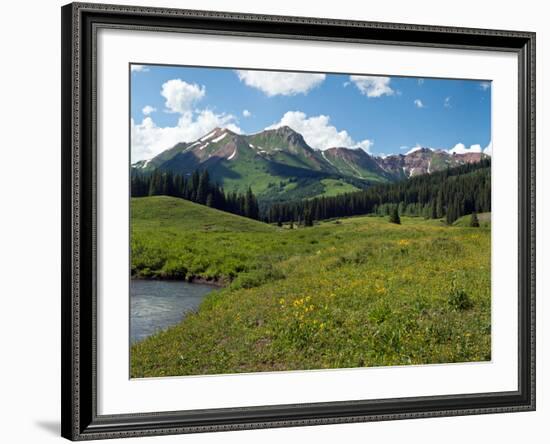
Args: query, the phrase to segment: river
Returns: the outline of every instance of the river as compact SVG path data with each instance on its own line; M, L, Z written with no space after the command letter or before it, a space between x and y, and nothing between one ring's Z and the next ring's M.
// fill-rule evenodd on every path
M196 310L207 294L216 289L213 285L199 284L177 281L151 280L131 280L130 289L130 337L131 343L139 341L158 331L178 323L189 313Z

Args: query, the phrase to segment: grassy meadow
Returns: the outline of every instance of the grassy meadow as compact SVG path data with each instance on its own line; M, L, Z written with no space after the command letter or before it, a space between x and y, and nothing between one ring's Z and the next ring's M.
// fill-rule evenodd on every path
M490 229L491 225L491 213L481 213L477 215L480 227L486 228ZM471 220L471 215L466 215L457 219L453 224L453 226L462 227L469 227Z
M207 296L197 312L186 317L181 323L131 346L131 377L166 376L461 362L490 360L491 309L490 292L490 216L479 215L481 228L468 227L469 216L450 227L437 220L401 217L401 225L391 224L386 217L361 216L320 222L311 227L292 229L262 223L175 198L157 196L131 199L131 226L132 276L136 278L160 278L217 282L221 287Z

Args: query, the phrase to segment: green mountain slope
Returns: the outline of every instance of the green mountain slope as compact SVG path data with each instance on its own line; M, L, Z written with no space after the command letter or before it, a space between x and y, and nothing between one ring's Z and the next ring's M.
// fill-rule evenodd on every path
M375 182L385 182L394 179L393 175L385 171L376 161L376 160L362 149L336 148L331 148L322 152L323 157L340 172L349 176L369 180Z
M319 151L313 150L305 141L301 135L286 125L276 129L266 130L254 135L246 136L248 143L262 155L272 161L283 164L309 169L331 173L339 173L339 171L323 158Z
M135 164L133 169L142 173L148 173L157 169L161 171L169 171L181 174L190 174L197 169L208 169L212 179L224 187L226 191L244 192L250 187L263 202L282 201L331 194L336 190L348 191L358 189L358 184L346 175L342 174L316 151L307 145L302 136L288 127L283 127L278 129L265 131L255 135L243 136L226 129L218 128L192 143L181 143L148 161Z

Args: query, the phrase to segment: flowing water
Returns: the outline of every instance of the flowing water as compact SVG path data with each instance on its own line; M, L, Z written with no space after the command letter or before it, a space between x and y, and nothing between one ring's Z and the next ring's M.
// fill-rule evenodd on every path
M149 280L131 280L130 291L130 339L132 343L139 341L158 331L178 323L189 313L196 310L206 295L217 288L215 286L177 281Z

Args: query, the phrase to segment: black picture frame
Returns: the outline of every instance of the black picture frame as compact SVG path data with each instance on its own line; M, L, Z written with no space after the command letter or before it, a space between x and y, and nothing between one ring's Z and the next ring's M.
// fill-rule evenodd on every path
M526 32L294 17L78 3L62 6L62 79L62 330L62 437L79 440L339 423L524 411L535 410L535 33ZM507 392L301 404L101 416L97 414L96 347L96 135L95 32L101 28L138 29L313 40L512 52L517 55L519 68L519 138L518 142L519 188L518 349L518 390Z

